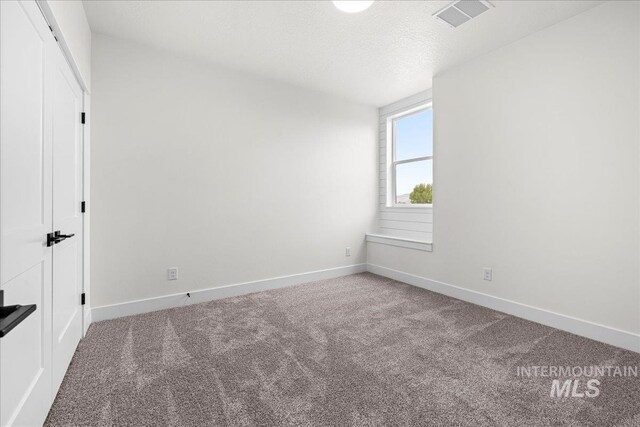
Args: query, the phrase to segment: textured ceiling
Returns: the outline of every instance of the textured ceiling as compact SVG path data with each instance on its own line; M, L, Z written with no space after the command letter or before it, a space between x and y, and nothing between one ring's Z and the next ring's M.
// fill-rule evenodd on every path
M445 69L516 40L597 5L601 1L493 1L497 6L454 30L430 16L449 1L377 1L366 11L356 14L347 14L339 11L328 1L300 1L292 2L248 1L84 1L92 31L133 41L286 82L334 94L371 105L381 106L430 87L432 76Z

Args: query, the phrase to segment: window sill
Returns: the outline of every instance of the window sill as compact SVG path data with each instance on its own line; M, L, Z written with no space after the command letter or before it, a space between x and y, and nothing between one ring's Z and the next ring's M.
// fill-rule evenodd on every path
M376 234L372 234L366 233L366 241L368 242L388 245L407 248L424 251L433 252L433 244L430 242L412 239L396 237L385 235Z
M381 207L382 210L387 211L422 211L429 212L433 210L433 204L425 204L423 205L397 205L385 206Z

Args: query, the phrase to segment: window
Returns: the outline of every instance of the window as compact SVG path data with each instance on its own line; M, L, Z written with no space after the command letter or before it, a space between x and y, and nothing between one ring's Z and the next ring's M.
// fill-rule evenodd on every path
M391 194L391 206L411 206L432 204L433 176L433 112L430 103L389 119L391 135L389 171Z

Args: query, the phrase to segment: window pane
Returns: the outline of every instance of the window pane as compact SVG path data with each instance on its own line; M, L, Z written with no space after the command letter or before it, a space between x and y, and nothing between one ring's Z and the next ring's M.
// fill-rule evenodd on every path
M395 175L396 173L396 204L419 204L432 203L432 195L433 173L432 171L433 159L400 164L396 165Z
M433 146L432 142L433 126L433 112L430 108L418 113L396 119L394 121L395 155L395 160L403 160L433 155Z

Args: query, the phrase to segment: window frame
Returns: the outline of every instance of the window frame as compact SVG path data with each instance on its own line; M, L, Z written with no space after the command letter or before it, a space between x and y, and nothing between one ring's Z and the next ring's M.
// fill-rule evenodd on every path
M388 187L391 199L387 201L387 208L417 209L432 208L434 204L397 204L396 192L397 188L396 183L396 170L398 165L428 160L432 160L432 169L434 162L433 146L431 156L425 156L401 160L396 160L396 121L424 111L429 109L433 109L433 105L431 99L419 105L404 110L387 118L387 145L388 149L387 174ZM432 145L433 143L433 134L432 136Z

